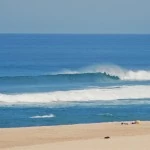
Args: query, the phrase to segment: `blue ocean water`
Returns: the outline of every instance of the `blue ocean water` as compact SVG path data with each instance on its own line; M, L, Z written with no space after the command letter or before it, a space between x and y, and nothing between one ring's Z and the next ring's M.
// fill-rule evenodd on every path
M150 46L150 35L99 35L66 34L0 34L0 127L14 127L35 126L52 125L71 124L86 123L133 120L150 120Z

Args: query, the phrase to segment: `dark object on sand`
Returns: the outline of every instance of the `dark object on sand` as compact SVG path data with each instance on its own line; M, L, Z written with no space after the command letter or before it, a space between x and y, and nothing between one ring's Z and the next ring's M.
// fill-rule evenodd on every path
M126 123L122 122L121 125L128 125L128 123Z
M105 137L103 138L105 139L109 139L111 137L107 136Z
M130 124L140 124L140 120L135 120L137 121L134 121Z

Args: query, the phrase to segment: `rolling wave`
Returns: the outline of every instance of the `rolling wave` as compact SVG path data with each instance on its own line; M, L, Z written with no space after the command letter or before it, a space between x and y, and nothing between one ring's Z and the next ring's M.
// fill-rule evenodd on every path
M100 88L85 89L79 90L60 91L41 93L34 93L14 94L0 94L0 102L3 103L46 103L60 101L81 101L104 100L104 101L108 100L112 100L131 99L146 99L150 98L150 86L144 85L138 86L140 85L136 86L122 86L118 87Z
M143 81L150 80L150 71L148 70L135 70L125 69L118 66L112 65L95 65L97 66L92 66L77 70L78 71L70 70L64 70L59 72L47 74L47 75L28 76L1 76L0 79L1 84L2 82L7 83L7 82L20 83L44 83L58 82L62 83L63 82L100 82L105 81L107 82L115 80L132 81Z
M29 84L34 83L50 83L57 82L62 83L71 82L95 82L106 81L119 80L119 77L111 75L108 74L104 72L104 73L97 72L95 73L86 73L64 74L53 74L47 75L31 76L10 76L0 77L0 82L3 83L12 83L16 84L31 83Z

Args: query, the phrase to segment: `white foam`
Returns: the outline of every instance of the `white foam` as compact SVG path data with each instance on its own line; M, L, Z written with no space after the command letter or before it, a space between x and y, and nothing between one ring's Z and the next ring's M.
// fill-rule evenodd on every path
M44 115L38 116L40 115L29 117L32 118L36 119L37 117L37 119L40 118L52 118L56 116L54 114L50 114L48 115Z
M130 70L125 73L123 74L125 75L122 75L119 77L123 80L140 80L138 81L150 80L150 71L145 71L143 70L135 71Z
M8 103L35 103L33 102L45 103L57 101L63 102L64 101L82 101L101 100L109 100L128 99L139 99L146 98L144 99L150 98L150 86L146 86L142 85L143 86L127 86L103 88L96 88L79 90L61 91L54 92L40 93L36 93L18 94L12 95L4 94L0 94L0 102L3 103L3 102Z

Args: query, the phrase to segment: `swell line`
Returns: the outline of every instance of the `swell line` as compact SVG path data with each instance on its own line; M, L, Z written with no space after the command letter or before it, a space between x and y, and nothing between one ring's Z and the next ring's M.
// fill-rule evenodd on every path
M84 73L68 74L57 74L47 75L31 76L8 76L0 77L0 82L15 82L13 83L22 82L38 82L38 81L42 82L46 81L44 82L52 82L56 81L63 82L89 82L100 81L115 80L119 80L119 77L111 75L108 74L104 72L105 73Z

